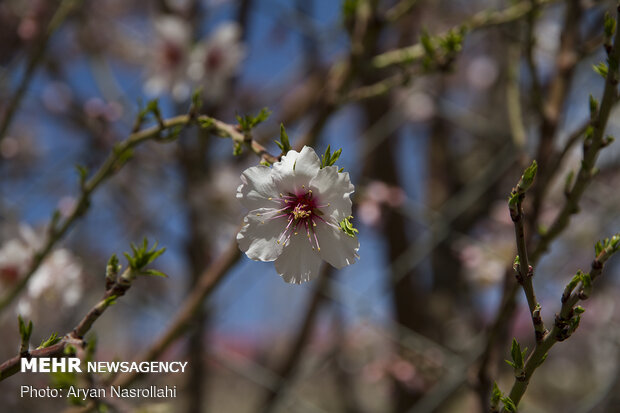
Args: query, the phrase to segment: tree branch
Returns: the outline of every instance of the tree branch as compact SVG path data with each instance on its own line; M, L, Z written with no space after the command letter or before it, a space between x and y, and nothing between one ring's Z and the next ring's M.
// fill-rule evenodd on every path
M153 140L165 143L175 139L170 136L162 137L163 132L197 123L205 128L210 132L222 137L229 137L236 143L247 145L262 159L270 163L277 162L278 158L267 151L265 147L252 139L250 134L242 133L237 125L231 125L204 115L197 117L187 114L165 119L157 116L158 124L132 133L127 139L117 144L97 172L88 180L83 179L81 186L81 192L74 209L69 216L62 220L55 213L50 225L48 239L41 249L36 253L26 273L11 290L0 299L0 312L6 308L21 292L26 286L29 280L36 271L57 242L63 237L75 222L79 218L85 214L89 207L92 193L105 181L120 170L130 157L133 149L140 144L149 140ZM141 122L137 121L135 130L140 127Z

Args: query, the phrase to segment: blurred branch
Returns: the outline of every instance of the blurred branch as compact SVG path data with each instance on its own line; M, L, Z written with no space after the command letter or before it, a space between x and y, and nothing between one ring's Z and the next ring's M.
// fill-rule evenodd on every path
M531 4L531 9L526 18L527 23L525 44L524 45L526 62L530 78L531 85L530 90L534 106L538 113L542 115L544 113L543 108L543 95L542 88L534 56L534 50L536 42L536 39L534 34L536 22L539 12L539 4L538 0L530 0Z
M329 285L329 273L332 271L330 266L324 265L307 309L293 343L281 365L277 368L275 372L279 378L276 387L268 389L269 393L263 403L260 411L264 413L269 413L276 409L279 398L283 396L294 377L298 364L302 357L304 348L311 337L321 305L324 301L324 294Z
M508 64L506 86L506 103L512 140L516 148L522 152L525 148L527 137L527 133L523 121L523 116L521 108L521 96L519 88L519 81L518 64L520 55L518 47L512 43L508 48Z
M184 333L189 323L192 319L195 313L200 309L205 298L211 294L230 269L237 261L241 256L236 239L233 239L226 251L211 264L203 273L197 282L193 291L184 301L182 306L177 313L172 322L154 343L144 352L134 359L137 361L151 361L155 360L177 339ZM132 383L144 373L131 372L112 379L114 385L126 386Z
M202 308L203 301L213 292L231 268L241 256L236 239L233 239L226 251L205 270L196 284L191 294L184 299L183 304L177 313L172 322L160 336L151 345L148 349L134 359L136 363L155 360L167 350L169 346L182 336L186 331L195 314ZM105 382L111 385L124 387L128 386L144 374L140 372L131 372L118 375L113 375ZM67 409L66 412L78 413L92 411L96 405L92 402L85 406Z
M84 215L90 206L90 200L93 192L105 181L120 170L132 155L133 148L149 140L159 141L165 143L174 140L181 128L196 123L211 132L223 137L229 137L236 143L240 145L248 145L261 159L272 163L278 160L276 156L269 154L264 147L252 139L250 134L241 132L239 127L203 115L196 117L191 114L181 115L167 119L157 116L157 125L139 130L144 116L142 113L136 121L134 132L125 140L115 145L113 150L100 168L90 179L86 180L85 171L81 183L81 192L75 207L69 216L63 219L55 212L50 223L48 239L43 246L35 255L26 273L12 289L0 299L0 311L4 310L21 292L26 286L29 280L52 249L55 244L64 236L77 219ZM162 136L163 131L170 131L169 135Z
M508 23L520 19L525 16L531 11L533 6L531 2L526 0L500 11L493 11L485 10L476 14L467 21L451 29L452 30L459 30L463 29L467 33L481 28ZM417 44L403 48L383 53L376 56L372 59L372 65L376 68L382 68L399 64L408 64L425 56L425 50L422 42ZM553 3L558 0L540 0L537 7ZM450 32L450 29L441 35L442 37Z
M54 33L62 24L68 16L81 2L81 0L63 0L49 22L45 32L36 44L28 62L23 76L15 91L8 101L8 104L1 122L0 123L0 141L4 138L15 114L38 66L40 64L45 53L50 39Z
M411 11L418 1L419 0L401 0L385 12L385 16L386 22L393 23L397 21L405 15Z
M579 33L580 21L583 15L579 0L571 0L567 2L565 15L558 53L556 57L556 74L552 79L546 99L535 103L541 116L540 135L537 150L535 157L539 162L539 167L537 183L533 191L532 211L530 225L532 231L537 227L540 209L549 184L553 176L557 171L549 168L547 164L551 160L554 150L553 145L557 132L561 115L567 104L567 96L579 58ZM534 88L541 85L533 85L533 94L538 93Z

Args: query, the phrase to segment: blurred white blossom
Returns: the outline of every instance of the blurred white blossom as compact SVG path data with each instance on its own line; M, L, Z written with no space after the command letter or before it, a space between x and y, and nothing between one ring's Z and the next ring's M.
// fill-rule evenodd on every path
M191 90L191 86L187 77L187 73L191 48L191 33L189 24L185 20L175 17L167 16L156 19L154 23L156 38L153 50L149 57L148 70L148 77L144 86L145 94L152 96L157 96L163 93L170 93L175 100L182 101L189 97Z
M355 234L343 232L339 224L350 216L352 204L349 196L355 191L347 173L338 172L337 166L322 167L318 157L312 148L306 146L299 152L291 150L271 167L261 165L249 168L240 176L243 184L238 187L237 197L250 211L244 220L244 225L237 237L239 247L251 259L261 261L274 261L277 272L289 283L301 283L310 280L318 274L323 259L336 268L352 265L358 257L359 242Z
M191 55L191 61L188 72L190 79L202 88L205 99L211 102L220 102L225 94L228 82L237 72L239 65L245 56L245 46L240 42L241 36L241 28L237 23L229 22L222 24L216 28L211 36L196 45Z
M193 88L202 87L204 98L211 103L217 103L224 98L228 83L237 72L240 63L245 55L245 48L241 41L241 27L236 23L232 22L224 23L215 28L213 33L193 46L192 42L191 27L188 22L178 17L167 16L156 19L154 24L157 39L152 53L150 53L148 69L148 77L144 85L145 93L151 96L157 96L163 93L170 93L176 101L182 101L188 99Z
M59 249L51 252L34 273L28 282L26 289L22 294L17 304L17 312L24 316L33 317L37 310L37 306L43 303L53 306L72 307L79 301L83 291L81 282L82 266L74 255L66 249ZM19 229L19 237L10 240L0 247L0 284L5 289L11 288L20 278L24 276L32 262L33 256L43 246L43 239L33 229L26 225L22 225Z

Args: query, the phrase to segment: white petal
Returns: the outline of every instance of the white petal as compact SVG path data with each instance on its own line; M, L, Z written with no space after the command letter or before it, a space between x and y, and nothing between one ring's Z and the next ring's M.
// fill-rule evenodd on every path
M319 255L326 261L334 267L339 269L354 263L356 258L360 258L357 253L359 249L359 242L357 237L352 237L340 230L330 226L320 221L314 228L318 239L320 248Z
M190 86L183 82L178 82L173 86L172 91L172 95L175 101L180 102L181 102L189 98L190 94Z
M278 198L278 191L271 176L272 172L271 168L263 165L258 165L245 170L241 176L243 184L238 187L236 196L244 206L250 210L273 207L277 206L277 202L268 200L271 197Z
M281 255L275 262L276 271L280 274L287 283L294 283L299 284L310 280L318 275L322 260L315 250L312 249L311 245L306 236L305 232L300 231L297 235L292 235L289 242L284 248Z
M189 43L191 39L191 33L189 25L185 20L175 17L171 17L170 16L157 18L154 23L155 29L158 35L167 41L169 41L180 45L184 45Z
M308 146L304 146L300 152L291 149L281 160L273 165L274 180L281 192L286 192L297 193L302 191L302 186L308 187L311 179L315 177L320 170L320 161L314 150Z
M227 23L220 24L215 30L210 39L210 41L220 44L227 45L231 45L235 43L241 38L242 30L239 24L235 22L225 22Z
M354 190L354 186L350 183L349 173L339 173L336 166L329 166L320 170L310 183L310 187L315 193L321 205L330 205L320 208L323 213L334 218L338 223L351 215L352 203L350 199L350 195Z
M148 79L144 85L143 90L144 88L144 93L150 97L160 96L165 90L167 86L166 80L163 76L155 75Z
M281 218L270 220L265 215L273 216L274 209L270 208L261 208L250 212L244 219L244 225L237 235L237 240L239 247L250 259L262 261L274 261L281 254L283 247L282 243L276 243L286 226L286 218Z

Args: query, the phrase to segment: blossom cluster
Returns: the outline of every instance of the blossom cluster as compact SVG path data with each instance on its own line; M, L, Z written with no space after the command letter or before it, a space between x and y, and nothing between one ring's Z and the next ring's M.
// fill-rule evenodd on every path
M16 310L18 314L32 318L36 315L37 306L43 302L69 307L76 305L81 297L83 292L81 280L82 276L82 266L74 255L68 249L58 249L51 252L39 267L33 274L28 283L26 293L21 296L17 304ZM0 285L3 290L7 290L26 274L34 256L42 248L42 239L30 226L22 225L19 230L19 236L8 241L0 247Z
M191 28L187 21L177 17L159 17L154 23L156 36L155 47L150 55L147 69L148 75L144 87L145 91L148 95L155 96L169 92L176 101L182 101L188 99L193 88L201 87L206 100L211 103L219 103L225 95L228 81L235 75L239 65L245 55L245 48L241 41L241 28L237 23L229 22L220 24L210 36L193 45Z

